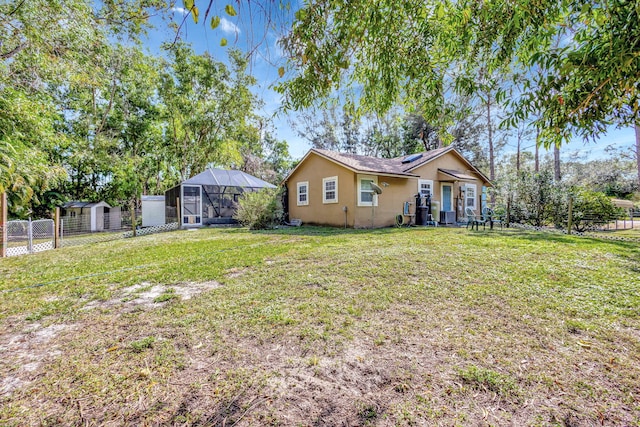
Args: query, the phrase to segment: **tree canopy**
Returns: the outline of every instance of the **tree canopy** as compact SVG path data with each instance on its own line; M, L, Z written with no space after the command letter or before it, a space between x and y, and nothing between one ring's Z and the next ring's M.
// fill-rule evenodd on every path
M506 100L506 93L497 94L498 101L512 106L511 125L532 115L547 147L561 142L572 136L594 137L604 133L609 124L626 125L638 123L640 76L640 12L635 1L617 0L589 1L559 0L516 0L507 4L502 0L474 1L431 0L422 2L407 0L344 0L340 1L315 0L307 2L297 13L291 31L281 42L289 58L288 78L278 86L285 97L286 107L295 109L310 106L339 90L363 112L373 111L384 112L397 103L416 107L431 123L441 120L444 113L444 97L453 91L463 94L478 93L481 74L497 72L506 77L523 82L521 92Z

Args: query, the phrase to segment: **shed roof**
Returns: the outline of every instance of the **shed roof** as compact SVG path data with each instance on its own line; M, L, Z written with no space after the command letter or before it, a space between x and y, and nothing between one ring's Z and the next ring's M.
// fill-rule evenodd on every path
M231 186L250 188L275 188L275 186L269 183L244 172L236 170L226 170L214 168L210 168L199 174L187 180L182 182L182 184L193 185Z
M74 201L70 201L66 203L61 206L66 209L73 208L88 208L96 206L104 206L110 208L112 207L104 201L96 202L90 202Z
M142 195L141 198L142 201L160 201L164 202L165 200L165 196L163 195Z

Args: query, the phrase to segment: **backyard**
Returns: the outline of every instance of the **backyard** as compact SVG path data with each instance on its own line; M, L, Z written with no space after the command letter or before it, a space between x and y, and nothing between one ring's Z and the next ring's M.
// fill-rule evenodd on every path
M454 228L355 230L301 227L261 232L237 228L179 231L0 259L0 425L351 425L560 425L640 425L640 249L639 244L520 230L472 231Z

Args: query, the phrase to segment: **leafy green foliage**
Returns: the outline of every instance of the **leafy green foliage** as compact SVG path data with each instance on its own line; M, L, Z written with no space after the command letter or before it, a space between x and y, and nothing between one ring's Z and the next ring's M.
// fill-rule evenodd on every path
M247 72L247 59L232 49L228 63L214 61L209 55L196 55L190 46L180 43L173 46L163 60L144 54L136 39L148 29L150 12L168 8L165 0L102 1L95 5L88 0L37 0L31 1L11 0L0 5L0 170L0 191L9 191L11 216L25 216L32 212L43 214L54 205L66 199L95 200L103 199L114 205L122 205L138 199L140 194L158 193L210 165L241 168L244 164L239 148L261 144L258 128L263 125L255 112L260 104L249 88L256 82ZM184 3L195 21L199 15L197 3L192 0Z
M238 206L234 218L239 221L242 225L248 226L251 230L258 230L271 228L282 221L282 212L280 203L281 193L279 189L265 189L255 192L245 192L238 202Z
M394 0L384 0L380 2L319 0L307 4L297 12L291 32L281 42L288 55L292 78L277 87L286 97L286 107L296 109L328 100L339 90L363 112L385 112L398 103L418 108L429 122L439 127L449 119L445 98L451 92L480 95L483 90L482 74L497 74L503 81L514 80L521 84L520 93L509 95L504 89L494 95L498 103L510 108L509 128L530 116L541 131L540 140L548 147L561 143L572 135L592 137L602 134L610 123L621 125L636 125L639 109L640 49L635 41L640 38L640 12L634 2L609 0L597 4L569 1L544 0L533 3L528 0L519 0L506 7L502 2L466 0L457 2Z
M223 167L241 163L239 149L242 143L259 140L257 117L253 110L260 104L248 87L255 83L255 79L246 73L247 61L236 49L229 52L230 70L224 63L216 61L208 54L198 55L186 44L178 43L169 50L170 61L163 65L166 71L162 73L159 95L164 107L163 117L167 130L164 136L164 144L167 156L173 161L173 167L179 172L179 179L183 180L203 170L210 164Z
M586 230L596 224L607 223L618 218L623 213L622 209L616 207L609 198L604 193L592 191L584 188L579 188L573 191L573 205L572 218L575 229L580 232Z
M501 186L507 198L505 203L508 207L509 221L526 223L535 226L543 226L555 223L559 225L562 217L562 213L566 211L566 192L562 185L555 183L551 170L545 169L537 173L529 170L524 170L507 178L508 182L502 181Z

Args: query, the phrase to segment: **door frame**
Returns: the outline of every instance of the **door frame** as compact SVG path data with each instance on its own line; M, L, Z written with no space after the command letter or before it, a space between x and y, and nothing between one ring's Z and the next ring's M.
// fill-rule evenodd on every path
M448 212L455 211L454 200L454 183L445 182L441 184L441 206L439 210ZM445 200L444 199L444 187L446 186L451 188L449 200L450 202L450 210L446 211L444 205Z
M201 185L192 185L186 184L188 185L181 185L180 193L181 197L180 210L181 210L180 223L183 226L202 226L202 208L203 190ZM184 222L185 217L184 204L185 199L184 198L184 187L193 187L199 189L199 215L189 215L192 216L199 217L201 221L192 223Z

